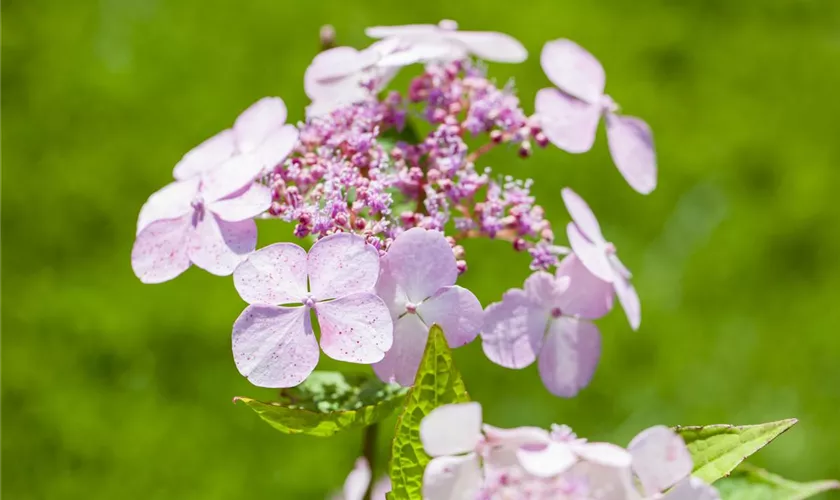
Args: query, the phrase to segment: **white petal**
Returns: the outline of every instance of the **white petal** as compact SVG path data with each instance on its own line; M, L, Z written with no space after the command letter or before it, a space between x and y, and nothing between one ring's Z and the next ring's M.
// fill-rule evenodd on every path
M403 386L412 386L428 340L429 327L421 321L416 314L407 314L394 321L393 345L385 354L384 358L373 365L374 371L380 379L386 382L395 382Z
M712 486L705 483L700 479L695 477L690 477L685 479L676 485L663 496L663 500L720 500L720 496L717 490Z
M393 323L387 308L380 298L370 292L358 292L343 296L331 301L317 303L315 307L321 331L321 347L325 354L336 360L357 363L370 364L380 361L393 344Z
M520 369L528 366L534 362L542 346L548 318L544 310L535 304L520 290L511 290L504 294L503 302L491 304L485 311L481 336L484 353L494 363L509 368Z
M583 235L593 243L606 243L598 221L588 204L576 193L571 189L567 187L561 190L561 194L566 208L574 222Z
M151 195L141 208L138 218L137 229L137 234L154 221L168 219L177 219L193 211L191 204L198 191L198 178L182 181L176 181L165 186Z
M567 226L567 235L570 244L575 254L589 271L598 278L609 283L613 283L617 278L616 273L607 256L605 247L593 242L586 238L574 222L570 222Z
M448 35L448 37L456 40L466 46L469 52L482 59L493 62L512 63L520 63L527 59L528 53L524 46L519 41L507 34L496 32L464 31L457 31Z
M244 221L234 222L223 221L211 213L206 213L202 219L196 224L190 236L189 251L190 260L197 266L213 274L221 276L230 275L248 254L256 249L257 231L255 222L249 219Z
M576 98L553 88L546 88L538 91L535 100L535 110L543 132L552 144L567 152L575 154L587 152L591 149L594 143L601 114L599 107Z
M435 408L421 421L419 429L420 438L426 453L434 457L438 456L459 454L474 451L481 439L482 413L481 405L475 401L466 403L450 404Z
M631 187L641 194L648 194L655 189L657 182L657 166L652 134L649 126L643 121L635 117L621 116L610 113L606 118L606 125L609 150L617 168Z
M620 276L619 275L613 283L616 294L624 310L632 329L637 330L640 325L641 317L640 302L638 294L630 281Z
M307 266L311 293L318 300L334 299L351 293L373 290L379 274L379 253L360 236L348 233L337 233L318 240L310 249Z
M538 366L542 381L552 394L563 397L572 397L589 384L600 359L601 345L600 333L595 325L588 321L563 316L552 321L539 356Z
M424 499L433 500L462 500L475 498L481 486L482 476L479 462L477 456L473 453L462 456L444 456L435 458L428 463L424 472L422 490Z
M541 55L541 65L547 76L558 88L571 95L592 104L597 104L603 94L605 86L605 73L603 68L596 58L574 42L566 39L561 39L548 42L544 45Z
M182 159L176 164L173 171L174 179L183 180L197 176L205 171L218 165L233 156L236 150L234 134L232 130L228 129L208 139L203 142L184 155Z
M629 444L628 449L632 456L633 468L648 496L661 492L685 478L691 473L693 466L693 460L682 438L666 426L654 426L639 433Z
M418 307L417 311L427 325L437 324L442 328L448 344L453 349L467 344L475 339L481 329L483 320L483 311L480 303L473 293L466 289L459 286L453 286L442 288Z
M254 183L244 188L239 192L233 194L223 199L210 203L208 209L224 220L234 222L253 218L266 211L270 207L272 199L271 189L261 184Z
M239 151L245 153L254 151L265 139L271 132L284 125L287 115L287 109L282 99L278 97L266 97L261 99L242 112L236 120L233 128L236 138Z
M546 478L558 475L571 467L577 462L577 458L565 443L550 442L538 448L524 446L518 449L516 453L519 462L524 469L529 473L537 477Z
M306 253L300 246L290 243L283 242L273 244L251 253L245 259L236 269L234 273L234 284L241 297L250 304L281 304L302 302L307 295Z

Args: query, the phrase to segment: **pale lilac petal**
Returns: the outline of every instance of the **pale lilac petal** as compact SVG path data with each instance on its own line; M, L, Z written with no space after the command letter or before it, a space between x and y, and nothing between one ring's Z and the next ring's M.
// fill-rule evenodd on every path
M570 188L566 187L561 190L561 195L567 210L573 221L584 236L593 243L606 243L598 221L588 204L576 193Z
M218 165L234 155L236 147L234 134L231 129L227 129L208 139L203 142L184 155L180 161L176 164L173 171L173 175L175 179L182 180L197 176L205 171Z
M483 456L485 465L497 468L504 468L518 465L517 450L523 446L545 445L550 442L550 436L546 430L535 427L521 427L509 429L504 429L484 424L483 429L485 436L485 442L488 448Z
M630 281L620 276L619 275L613 283L616 294L624 310L632 329L636 330L639 328L641 320L640 299L635 289Z
M519 41L507 34L496 32L466 31L457 31L447 35L448 38L452 38L465 45L470 52L480 58L489 61L507 63L520 63L527 59L528 53L524 46Z
M376 26L366 28L365 33L368 37L375 38L398 37L414 37L420 35L436 35L439 31L439 26L432 24L408 24L410 25L388 26Z
M600 358L601 342L600 334L596 326L589 321L566 317L560 317L551 323L539 356L538 366L541 378L546 387L552 394L562 397L573 397L590 382Z
M642 500L635 487L630 468L626 467L612 467L586 461L581 461L576 464L568 471L562 475L565 480L573 484L581 483L588 486L587 498L594 500Z
M233 129L239 151L243 153L253 152L267 137L270 133L284 124L287 117L287 109L282 99L278 97L264 97L252 105L240 114L234 124Z
M546 478L555 476L567 470L577 462L577 458L566 443L550 442L535 446L522 446L515 453L520 464L528 473L538 477Z
M553 308L558 307L560 299L568 289L570 280L565 277L556 277L544 271L539 271L530 275L526 280L524 284L524 290L529 299L549 314Z
M261 163L264 170L268 170L272 169L283 162L293 150L297 143L299 135L298 130L292 125L285 125L273 131L272 131L254 153Z
M335 298L351 293L373 290L379 274L379 254L373 246L367 244L362 236L346 233L337 233L318 240L310 249L307 266L309 278L310 291L317 300L323 300Z
M282 307L263 305L249 305L235 321L232 334L232 346L235 363L239 372L257 386L270 388L293 387L304 381L317 365L319 354L318 345L310 324L308 308L302 307Z
M190 237L188 253L191 261L197 266L213 274L221 276L230 275L248 254L254 251L256 246L257 234L256 223L251 219L235 222L223 221L211 213L207 213L195 226Z
M481 486L482 480L482 474L478 458L475 452L460 456L445 456L434 458L428 463L424 472L422 493L424 498L438 500L461 500L475 498Z
M570 222L567 226L567 235L571 248L586 268L594 275L601 280L612 283L617 279L616 273L609 260L604 246L596 243L592 243L580 230L574 222Z
M482 415L482 409L480 404L476 402L466 402L468 403L449 404L435 408L422 419L419 428L419 435L425 452L432 457L467 453L475 450L481 439Z
M397 68L420 62L445 60L452 59L453 47L451 43L442 42L439 40L429 43L412 43L407 46L401 47L384 55L376 65L381 68Z
M374 371L381 380L388 383L395 382L402 386L412 386L423 355L428 338L429 327L422 322L416 314L408 314L394 321L393 344L390 350L388 350L383 359L373 365Z
M561 90L577 98L592 104L598 104L605 88L605 71L599 62L594 56L574 42L566 39L560 39L545 43L541 55L541 65L547 77Z
M380 261L380 274L375 287L375 292L387 305L392 316L395 320L407 312L406 307L408 300L405 292L397 281L395 275L391 272L388 259L382 258Z
M566 256L557 266L556 275L560 277L566 277L570 280L569 287L560 297L558 304L564 315L577 315L585 319L597 319L603 317L612 309L614 293L613 285L598 278L587 269L576 255L572 253Z
M336 360L369 364L380 361L393 344L393 323L387 308L380 298L370 292L359 292L343 296L331 301L317 303L315 307L321 331L321 347L325 354Z
M166 219L154 222L148 225L138 234L131 253L131 262L134 273L143 283L158 283L170 280L184 272L190 265L190 260L188 256L188 246L191 216L189 214L177 219Z
M362 86L365 77L363 72L349 75L343 78L339 78L330 80L323 80L318 78L318 68L314 66L310 66L306 71L304 75L304 90L308 97L314 101L353 101L357 99L363 99L371 94L369 91Z
M473 341L479 333L483 320L483 310L481 304L472 292L459 286L453 286L442 288L418 307L417 311L427 325L437 324L442 328L448 344L452 348L460 347Z
M191 212L192 208L191 204L198 191L198 178L184 181L176 181L165 186L151 195L141 208L138 218L137 229L137 234L150 224L159 220L179 218Z
M441 232L419 228L413 228L396 237L384 259L388 260L388 268L394 279L406 293L409 300L416 304L421 302L429 297L442 287L454 285L458 275L456 260L449 244Z
M717 490L712 486L695 477L687 477L662 496L662 500L720 500L720 496Z
M609 150L617 168L631 187L641 194L648 194L655 189L657 182L657 165L652 133L649 126L643 120L633 117L616 115L611 113L606 116L606 126Z
M234 222L253 218L266 211L270 207L272 199L271 189L261 184L254 183L244 188L239 192L233 194L223 199L212 202L207 209L219 216L221 219Z
M372 478L372 473L369 465L367 461L363 456L356 460L353 470L348 475L343 486L342 495L342 500L364 500L364 496Z
M243 188L253 183L262 171L264 165L259 157L254 154L241 154L233 157L221 164L205 172L202 177L201 192L203 199L207 204L227 197L239 191Z
M326 50L318 54L313 60L311 66L312 70L310 76L312 78L320 81L337 79L346 77L358 72L374 64L379 60L380 56L379 52L372 50L359 51L353 47L341 46Z
M591 443L574 443L570 445L573 451L581 458L587 461L610 467L623 468L630 467L633 460L632 455L625 449L613 444L601 442Z
M514 289L505 293L502 302L491 304L485 311L481 336L483 352L493 362L504 367L518 369L526 367L533 363L541 349L548 318L543 309L533 303L526 295L524 291Z
M535 109L542 131L552 144L569 153L583 153L589 151L594 143L601 112L599 107L578 99L553 88L546 88L538 91L535 101Z
M307 295L306 253L300 246L290 243L275 243L249 254L234 272L234 284L241 297L250 304L270 304L274 305L298 302L302 302Z
M386 500L386 495L391 491L392 487L390 480L386 475L375 482L371 494L371 500Z
M663 491L689 475L693 467L693 460L682 438L666 426L654 426L643 431L633 438L628 446L628 450L632 456L633 469L643 487L646 494L650 496Z

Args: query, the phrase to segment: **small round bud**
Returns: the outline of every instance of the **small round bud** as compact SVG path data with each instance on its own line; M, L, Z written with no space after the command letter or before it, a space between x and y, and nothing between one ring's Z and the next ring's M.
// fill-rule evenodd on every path
M490 132L490 137L491 141L495 144L497 144L501 143L503 139L503 135L502 131L498 130L494 130Z
M456 266L459 274L463 274L467 269L467 264L465 260L459 260L456 262Z
M460 245L456 245L452 247L453 253L456 259L459 260L463 260L465 256L465 249Z
M345 226L347 223L347 216L343 213L338 213L334 218L334 222L339 226Z
M513 247L515 251L522 251L526 249L527 247L527 242L522 238L516 238L513 243Z
M354 228L358 230L362 230L366 227L366 223L365 219L361 218L357 218L354 222Z
M529 141L525 141L521 143L520 148L518 153L521 158L526 158L530 157L532 152L532 148L530 143Z
M534 136L537 144L540 148L544 148L548 145L549 141L545 134L541 132L539 132Z
M322 26L320 30L319 35L321 50L326 50L335 47L336 37L336 31L332 25L327 24Z

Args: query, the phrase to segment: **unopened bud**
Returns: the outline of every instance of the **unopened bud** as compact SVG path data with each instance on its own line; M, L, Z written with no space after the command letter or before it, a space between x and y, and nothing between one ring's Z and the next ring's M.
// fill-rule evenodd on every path
M452 247L453 253L456 259L461 260L463 260L465 256L465 249L460 245L456 245Z
M527 242L522 238L516 238L513 243L513 247L515 251L522 251L526 249L527 247Z
M336 31L332 25L327 24L322 26L320 30L319 35L321 51L324 51L329 49L335 47L336 39Z
M530 143L529 141L525 141L521 143L520 148L518 153L521 158L526 158L530 157L532 152L532 148Z
M456 266L459 274L463 274L467 269L467 264L465 260L459 260L456 262Z
M493 143L497 144L501 143L503 139L503 135L502 131L498 130L494 130L490 132L490 138Z

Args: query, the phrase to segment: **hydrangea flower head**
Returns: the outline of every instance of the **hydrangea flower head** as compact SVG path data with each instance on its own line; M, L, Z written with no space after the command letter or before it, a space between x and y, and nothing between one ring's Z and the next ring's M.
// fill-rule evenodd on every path
M241 297L250 304L234 323L232 338L233 355L238 370L254 384L263 387L292 387L302 382L314 369L319 359L319 349L310 320L310 310L315 311L321 330L320 343L324 353L336 360L367 364L380 361L392 345L393 324L386 304L372 292L379 272L379 253L358 235L338 233L316 241L308 254L299 246L289 243L277 243L261 249L248 256L234 272L234 283Z
M572 153L582 153L590 150L594 142L598 124L601 116L605 116L610 153L618 169L633 189L643 194L648 194L656 188L657 165L651 130L645 122L638 118L617 114L618 107L610 97L604 94L605 82L605 70L594 56L572 41L561 39L546 43L541 54L541 64L546 75L557 88L545 88L537 93L535 106L543 131L547 138L559 148Z

